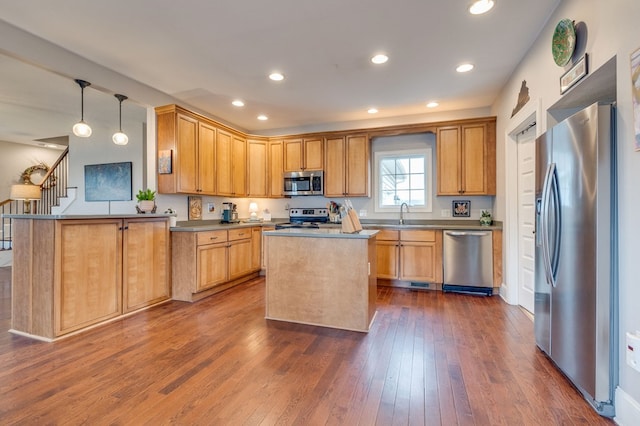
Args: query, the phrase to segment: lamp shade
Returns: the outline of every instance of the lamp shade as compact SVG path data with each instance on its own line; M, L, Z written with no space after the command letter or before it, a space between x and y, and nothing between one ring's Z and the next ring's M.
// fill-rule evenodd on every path
M13 200L36 200L40 199L41 195L41 190L38 185L28 184L16 184L11 186L10 197Z

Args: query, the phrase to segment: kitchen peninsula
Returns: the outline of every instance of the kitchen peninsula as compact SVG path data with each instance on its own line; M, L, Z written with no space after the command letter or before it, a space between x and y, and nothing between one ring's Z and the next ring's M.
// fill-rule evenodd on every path
M271 319L364 332L368 331L375 315L376 285L376 238L377 230L365 230L352 234L342 233L340 229L282 229L264 232L269 249L266 255L266 318Z

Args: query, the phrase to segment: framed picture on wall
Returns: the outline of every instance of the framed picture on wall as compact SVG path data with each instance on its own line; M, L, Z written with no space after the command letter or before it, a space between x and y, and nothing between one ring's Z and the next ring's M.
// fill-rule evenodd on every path
M85 201L127 201L132 200L132 162L122 162L116 163L85 165Z
M202 196L188 196L188 220L202 220Z
M452 217L470 217L470 200L453 200L452 203Z

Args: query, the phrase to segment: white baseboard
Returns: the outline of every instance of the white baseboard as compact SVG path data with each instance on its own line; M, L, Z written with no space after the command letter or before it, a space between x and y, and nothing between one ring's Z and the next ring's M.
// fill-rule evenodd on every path
M632 398L632 397L619 387L617 387L615 394L615 410L616 414L614 420L618 425L625 426L631 426L640 425L640 403Z

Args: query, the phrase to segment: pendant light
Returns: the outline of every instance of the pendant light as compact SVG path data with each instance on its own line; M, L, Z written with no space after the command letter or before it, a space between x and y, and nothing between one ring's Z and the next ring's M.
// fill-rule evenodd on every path
M84 88L91 85L91 83L80 79L76 79L75 81L81 88L81 120L73 126L73 132L76 136L85 138L91 136L92 130L88 124L84 122L83 116L84 112Z
M122 102L128 98L127 96L120 94L113 95L119 100L119 131L115 133L112 138L114 144L119 145L128 145L128 137L122 130Z

